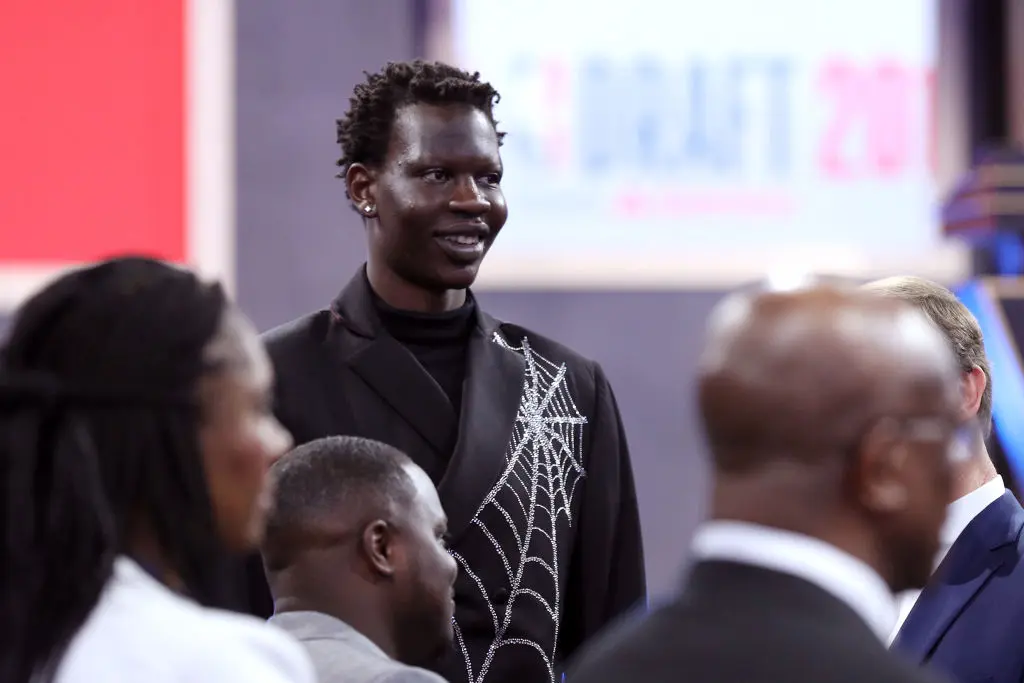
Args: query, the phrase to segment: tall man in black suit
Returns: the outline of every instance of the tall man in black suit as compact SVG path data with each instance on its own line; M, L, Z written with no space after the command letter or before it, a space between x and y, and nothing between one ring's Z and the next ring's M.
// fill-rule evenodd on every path
M927 681L929 676L886 651L885 640L895 620L894 590L923 585L928 578L949 491L954 447L961 438L957 368L943 338L921 314L903 303L859 292L815 287L804 291L730 296L713 314L699 372L699 406L712 457L714 484L710 518L692 540L696 562L678 599L644 618L627 623L589 646L567 676L570 683L699 681L705 683L894 683Z
M365 221L370 257L330 306L267 333L265 338L277 372L277 415L300 444L327 435L354 435L385 442L410 455L434 480L449 521L451 551L461 568L456 586L455 645L438 668L449 680L479 683L540 683L558 680L563 660L614 617L645 598L645 575L637 503L626 439L613 392L599 364L533 331L494 318L480 309L469 290L484 257L508 218L501 186L503 170L493 109L497 91L474 75L444 64L418 62L390 64L355 88L348 113L338 124L342 172L351 204Z
M990 459L985 442L991 430L992 412L991 376L980 325L953 293L933 282L913 277L897 277L866 284L867 290L906 301L925 313L942 331L958 359L961 372L962 416L977 423L966 457L956 468L947 517L940 538L940 549L935 561L938 567L925 589L900 595L900 617L891 648L914 661L926 663L959 682L1019 683L1024 680L1024 561L1024 512L1012 492L1008 491Z

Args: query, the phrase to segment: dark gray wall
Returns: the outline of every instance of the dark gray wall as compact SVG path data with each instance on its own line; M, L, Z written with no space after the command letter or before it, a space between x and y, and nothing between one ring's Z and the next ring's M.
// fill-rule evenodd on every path
M348 95L364 69L373 71L388 60L414 57L413 2L404 0L247 0L238 3L237 59L238 265L240 303L262 330L329 302L363 259L363 238L358 218L347 207L340 182L334 179L334 121L346 108ZM707 478L690 395L700 331L717 293L634 293L482 292L479 298L491 313L554 337L602 363L615 389L632 448L647 549L649 580L655 592L665 593L674 585L688 540L704 506Z
M240 302L263 329L321 304L332 296L362 259L362 227L356 215L347 206L341 181L335 178L338 148L335 142L335 121L346 110L350 93L365 71L375 71L388 60L404 60L414 57L414 2L410 0L246 0L237 3L237 194L238 290Z

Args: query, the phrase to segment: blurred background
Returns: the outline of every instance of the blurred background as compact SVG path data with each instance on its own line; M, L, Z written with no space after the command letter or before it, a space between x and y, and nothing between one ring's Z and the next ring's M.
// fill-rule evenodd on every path
M365 238L336 175L335 119L344 114L353 85L389 60L434 57L479 72L503 94L496 115L508 136L503 150L510 219L483 268L476 292L491 313L549 334L602 363L615 387L632 448L646 539L649 581L655 594L673 589L691 532L702 514L707 480L690 392L705 316L724 290L760 277L787 278L811 271L864 279L893 274L918 274L956 288L983 324L993 364L996 413L995 458L1011 482L1024 464L1024 380L1014 331L1024 339L1024 250L1020 243L1024 174L1016 144L1024 141L1024 0L964 0L515 0L3 0L0 14L0 336L18 302L58 272L82 262L126 251L150 252L222 279L262 330L327 304L363 260Z

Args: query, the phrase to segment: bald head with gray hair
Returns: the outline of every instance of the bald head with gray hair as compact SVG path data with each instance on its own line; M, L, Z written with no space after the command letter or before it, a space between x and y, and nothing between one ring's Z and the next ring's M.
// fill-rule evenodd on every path
M814 537L854 555L876 570L894 592L924 586L930 576L952 489L961 438L962 378L958 363L940 330L919 310L899 298L883 297L855 288L814 286L802 289L736 293L721 301L710 317L698 369L697 401L713 468L710 514L713 519L756 524Z
M977 320L964 304L948 289L932 281L914 276L897 276L874 281L864 285L863 289L885 296L901 299L923 312L941 331L949 343L963 372L968 373L977 366L985 376L985 385L978 408L977 419L986 437L990 434L992 422L992 380L989 362L985 351L983 335Z

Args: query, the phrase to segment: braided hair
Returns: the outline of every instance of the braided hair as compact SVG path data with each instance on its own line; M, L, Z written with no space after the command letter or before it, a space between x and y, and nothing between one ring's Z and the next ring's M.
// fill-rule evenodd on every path
M226 559L216 531L199 448L200 408L195 387L202 376L218 370L204 361L204 349L217 335L228 304L220 286L204 284L191 273L146 257L117 258L64 275L23 305L0 355L0 526L3 532L0 584L0 681L25 681L35 676L50 680L68 644L94 608L120 554L130 554L130 543L141 531L153 534L169 565L179 574L189 595L202 604L222 607L227 600L223 575Z

